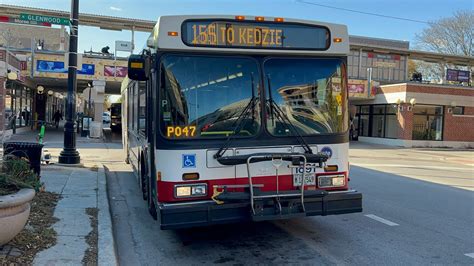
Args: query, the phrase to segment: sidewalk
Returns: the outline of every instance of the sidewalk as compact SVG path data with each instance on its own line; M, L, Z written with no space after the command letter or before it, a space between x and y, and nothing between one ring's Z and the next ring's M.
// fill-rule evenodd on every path
M97 255L99 264L102 265L116 265L109 207L106 192L106 184L105 175L103 167L90 169L86 168L66 167L52 165L43 167L42 179L45 184L47 191L58 193L62 196L57 205L53 215L60 220L54 224L53 228L57 233L57 241L56 245L48 249L38 253L34 261L34 265L60 265L69 264L78 265L83 264L84 255L91 256ZM91 224L91 213L94 219L99 222L94 229ZM94 243L92 246L86 242Z
M117 265L108 198L107 199L106 181L103 163L120 161L122 152L121 143L104 143L99 139L90 139L77 136L77 148L81 157L81 165L77 167L57 165L58 157L63 147L63 130L48 129L44 139L45 147L52 156L52 165L41 165L41 179L45 184L46 191L57 193L62 195L54 211L54 216L60 220L51 227L57 232L57 243L53 246L36 254L33 265L72 265L95 264L95 257L99 265ZM37 132L31 131L24 131L11 137L11 141L36 141Z

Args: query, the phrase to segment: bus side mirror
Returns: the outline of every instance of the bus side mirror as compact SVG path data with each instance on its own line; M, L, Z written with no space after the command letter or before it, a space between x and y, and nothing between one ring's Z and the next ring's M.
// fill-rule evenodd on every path
M142 81L144 81L148 80L149 76L150 64L150 60L148 56L144 55L131 55L128 60L128 77L133 80Z

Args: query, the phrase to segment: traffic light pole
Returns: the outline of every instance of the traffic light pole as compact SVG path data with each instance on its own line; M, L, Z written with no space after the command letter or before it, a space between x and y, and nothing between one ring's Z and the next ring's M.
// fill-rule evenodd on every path
M74 120L76 112L76 102L77 80L76 73L77 75L77 58L78 36L78 27L79 23L78 19L79 9L79 0L71 0L70 32L69 55L68 80L68 92L66 100L66 122L64 128L64 147L59 156L59 163L68 164L76 164L80 163L80 157L78 152L76 149L76 139L75 124Z

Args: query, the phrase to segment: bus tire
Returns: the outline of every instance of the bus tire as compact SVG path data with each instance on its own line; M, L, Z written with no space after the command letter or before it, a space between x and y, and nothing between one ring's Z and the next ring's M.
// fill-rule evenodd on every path
M147 200L147 204L148 210L150 214L154 220L157 220L157 212L154 200L153 199L152 193L151 190L151 185L150 178L147 178L148 182L147 183L147 192L148 190L147 196L148 194Z
M147 181L148 179L146 174L145 167L143 161L141 161L140 166L140 171L139 186L142 193L142 196L143 200L147 200L148 196L148 191L147 187L148 185ZM143 159L143 156L142 157Z

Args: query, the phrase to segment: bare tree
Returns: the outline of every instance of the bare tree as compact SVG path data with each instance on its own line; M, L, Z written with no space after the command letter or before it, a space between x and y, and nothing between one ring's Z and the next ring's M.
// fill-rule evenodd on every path
M459 11L454 14L454 16L449 18L444 18L432 23L419 34L417 34L416 39L418 45L426 50L442 53L460 55L474 56L474 11Z
M457 55L474 56L474 13L471 9L466 11L459 11L455 13L453 17L443 18L437 21L430 23L428 27L424 29L421 33L416 35L416 44L420 49L440 53ZM432 77L435 73L441 81L444 77L444 72L446 67L460 68L457 66L450 66L446 64L432 64L422 63L417 65L417 70ZM472 72L474 66L467 66Z

